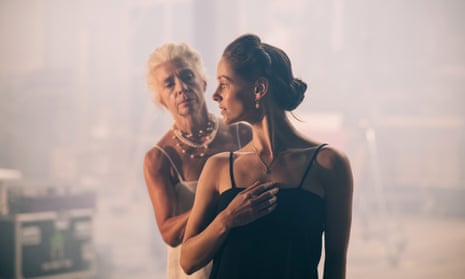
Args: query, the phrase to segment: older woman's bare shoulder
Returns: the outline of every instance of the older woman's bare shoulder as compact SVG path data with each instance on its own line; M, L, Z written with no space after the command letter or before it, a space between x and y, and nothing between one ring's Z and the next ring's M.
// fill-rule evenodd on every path
M173 158L177 152L174 144L172 141L172 136L169 131L159 139L157 143L153 145L150 149L146 151L144 159L144 164L153 167L161 167L166 165L168 161L168 156Z

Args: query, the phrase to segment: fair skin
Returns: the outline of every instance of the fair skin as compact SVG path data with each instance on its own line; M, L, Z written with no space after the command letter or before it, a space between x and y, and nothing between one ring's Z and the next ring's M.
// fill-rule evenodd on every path
M170 162L160 150L154 147L147 152L144 159L144 175L149 195L152 203L157 224L163 240L169 245L174 247L180 244L183 238L186 225L194 199L193 193L184 191L175 187L178 182L178 178ZM175 59L160 65L154 72L156 79L156 92L161 96L161 104L171 113L175 126L180 130L189 133L206 128L208 121L208 113L204 98L206 83L190 62L184 59ZM205 156L192 158L184 154L173 138L174 134L172 130L167 131L157 144L165 150L170 156L186 181L194 181L198 180L202 168L207 158L216 153L224 151L237 149L236 128L219 123L219 128L215 139L205 152ZM241 126L241 142L247 142L249 137L247 127ZM202 142L205 138L198 138L198 142Z
M268 80L264 78L258 78L252 82L246 81L235 73L226 59L222 58L218 65L218 88L213 97L218 103L225 123L232 123L238 121L247 121L253 128L253 137L251 142L235 153L234 168L234 175L237 186L247 188L236 196L224 210L215 216L219 196L232 187L229 175L229 158L227 153L217 154L208 160L201 175L193 208L186 229L181 257L181 265L187 273L191 273L210 261L223 243L232 228L248 224L272 212L276 206L278 189L296 188L300 181L301 175L289 175L289 173L303 173L319 142L305 138L296 131L283 112L269 95L271 90ZM350 229L352 200L352 177L349 162L344 154L332 147L325 147L317 156L315 166L311 170L304 183L303 189L319 196L325 201L325 255L324 278L344 278L348 242ZM272 171L268 174L264 172L265 165L271 166ZM254 104L257 99L261 105L261 109L255 109Z

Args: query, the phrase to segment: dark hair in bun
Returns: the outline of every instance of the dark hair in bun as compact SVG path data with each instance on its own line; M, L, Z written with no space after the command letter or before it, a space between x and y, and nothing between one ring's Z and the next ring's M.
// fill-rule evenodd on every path
M251 34L246 34L236 39L227 46L223 53L223 57L230 62L236 74L249 81L253 81L259 77L263 76L269 79L271 91L277 103L283 110L292 111L302 102L308 85L303 81L294 77L290 60L286 53L282 50L269 44L263 43L258 36Z

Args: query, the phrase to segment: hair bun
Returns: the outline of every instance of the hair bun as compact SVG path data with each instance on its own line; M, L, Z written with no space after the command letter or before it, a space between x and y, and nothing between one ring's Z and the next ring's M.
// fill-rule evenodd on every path
M289 111L291 111L295 109L303 100L305 95L305 92L307 88L307 84L301 80L296 78L294 78L290 83L291 95L290 93L289 101L286 106L285 109Z

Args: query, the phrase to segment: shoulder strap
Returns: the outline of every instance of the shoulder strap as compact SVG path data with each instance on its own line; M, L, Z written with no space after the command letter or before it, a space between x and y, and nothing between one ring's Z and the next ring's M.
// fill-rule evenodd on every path
M184 180L184 179L181 173L177 168L173 161L169 155L163 148L156 144L155 143L154 147L160 150L167 158L174 169L178 177L179 181L183 182Z
M305 180L310 170L313 165L314 161L315 161L317 156L319 152L323 147L327 145L326 142L325 144L321 144L315 151L307 168L305 171L300 183L299 184L298 188L302 188L303 183Z
M236 188L236 186L234 178L233 167L234 156L234 152L230 152L229 160L230 170L230 176L231 184L232 188Z

